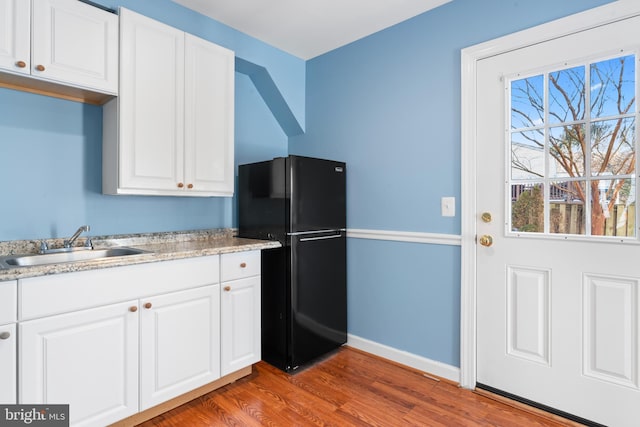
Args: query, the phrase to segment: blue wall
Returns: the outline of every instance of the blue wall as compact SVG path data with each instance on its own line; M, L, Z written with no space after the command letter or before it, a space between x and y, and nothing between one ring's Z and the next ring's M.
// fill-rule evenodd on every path
M460 49L606 3L606 0L540 0L536 1L472 0L454 0L448 4L307 62L306 134L289 139L290 153L344 160L348 166L348 228L454 234L460 234ZM349 239L348 259L349 307L349 330L351 334L450 365L459 366L460 247ZM456 196L457 214L454 218L440 216L440 198L444 196Z
M348 163L348 228L354 228L460 234L460 49L608 2L604 0L513 0L454 0L442 7L306 62L186 9L168 0L97 0L111 9L121 5L235 50L238 57L266 67L306 134L287 139L248 77L236 73L236 164L292 153L344 160ZM81 224L90 223L94 234L176 230L234 226L234 200L227 198L200 199L194 198L107 196L101 194L101 108L0 88L0 240L29 239L66 236ZM460 249L454 246L349 239L348 257L349 303L349 333L449 365L459 366ZM455 196L458 202L456 218L440 217L440 197Z
M81 224L91 224L91 234L96 235L229 227L235 225L235 198L217 198L111 196L101 195L102 108L63 100L0 88L0 182L5 183L0 189L0 241L68 236ZM121 5L234 50L238 56L259 65L266 67L299 122L304 124L305 62L281 51L167 0L98 1L113 9ZM236 72L235 127L236 164L285 155L288 149L286 136L247 76Z

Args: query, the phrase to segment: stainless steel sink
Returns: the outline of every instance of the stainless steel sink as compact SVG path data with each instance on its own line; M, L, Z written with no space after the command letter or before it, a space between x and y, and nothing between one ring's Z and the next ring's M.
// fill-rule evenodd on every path
M0 257L0 268L3 263L5 268L35 266L51 264L76 262L80 261L95 260L134 255L148 253L148 251L126 247L113 247L115 248L103 249L83 250L51 253L45 254L33 254L15 255Z

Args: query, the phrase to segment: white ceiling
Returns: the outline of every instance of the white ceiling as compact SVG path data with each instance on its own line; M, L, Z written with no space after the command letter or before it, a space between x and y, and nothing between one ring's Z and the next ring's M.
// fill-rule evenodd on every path
M173 0L173 1L210 17L229 26L302 59L309 59L374 33L437 7L452 0L260 0Z

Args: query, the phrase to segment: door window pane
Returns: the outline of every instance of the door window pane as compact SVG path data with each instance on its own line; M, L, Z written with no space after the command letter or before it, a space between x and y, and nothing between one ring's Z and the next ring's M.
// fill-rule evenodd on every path
M593 63L590 67L590 77L591 117L596 118L627 114L635 111L635 55L629 55Z
M537 130L511 133L511 179L515 180L532 179L539 179L544 177L544 133L542 129Z
M549 176L554 178L559 177L579 177L584 176L586 168L585 161L586 158L584 154L588 147L585 147L585 126L582 124L574 124L566 126L554 127L549 129L549 135L550 171Z
M512 203L511 204L511 231L515 232L540 233L544 232L544 185L539 183L537 184L515 184L511 186Z
M635 209L636 203L635 196L636 192L635 183L635 179L601 179L592 181L593 193L595 196L592 201L591 212L591 234L599 236L635 236Z
M635 118L619 118L615 120L608 120L595 122L591 124L591 167L592 175L622 175L633 174L635 170L636 150L635 152L636 140Z
M586 186L584 181L556 181L551 184L550 189L549 205L550 233L555 234L565 234L582 235L586 234L585 213L584 202Z
M542 125L544 121L544 75L539 75L527 78L515 80L511 82L511 129L517 129L529 128Z
M571 122L583 120L585 116L585 66L579 66L573 68L561 70L549 73L549 122L553 124Z

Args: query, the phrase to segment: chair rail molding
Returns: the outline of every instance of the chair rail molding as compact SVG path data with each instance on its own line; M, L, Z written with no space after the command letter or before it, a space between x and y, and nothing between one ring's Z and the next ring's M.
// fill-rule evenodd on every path
M407 242L415 243L436 244L457 246L461 246L461 236L452 234L446 234L419 232L401 231L378 230L368 229L355 229L347 228L347 237L351 238Z

